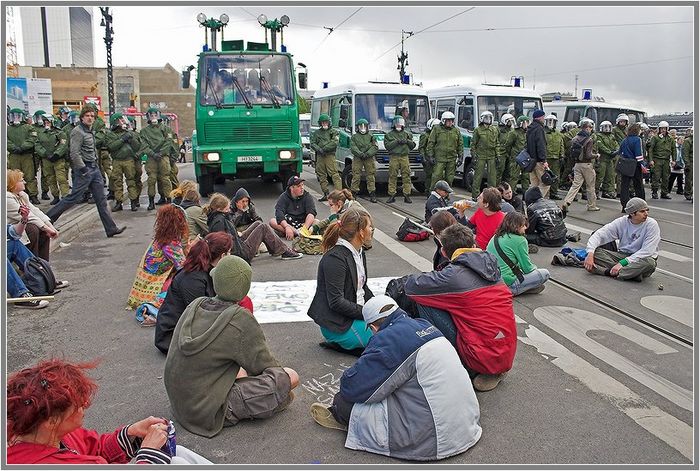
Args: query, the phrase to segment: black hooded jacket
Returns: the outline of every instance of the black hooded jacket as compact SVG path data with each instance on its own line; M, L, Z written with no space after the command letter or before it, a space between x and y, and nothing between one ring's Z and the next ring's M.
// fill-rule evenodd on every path
M526 133L526 147L530 156L538 162L546 162L547 152L546 140L544 127L538 120L534 120L528 127Z
M554 202L548 199L543 199L540 187L532 187L525 192L525 203L527 207L527 214L529 225L526 231L526 236L528 241L537 245L549 247L556 247L563 246L566 242L566 236L567 230L563 218L563 213L560 207Z

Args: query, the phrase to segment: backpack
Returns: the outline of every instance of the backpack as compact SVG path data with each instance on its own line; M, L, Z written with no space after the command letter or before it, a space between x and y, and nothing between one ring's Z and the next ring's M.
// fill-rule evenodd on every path
M408 242L413 242L425 240L429 238L429 232L425 229L409 219L410 218L405 218L404 222L400 226L396 234L397 238L401 241Z
M400 278L396 278L389 281L385 291L385 294L397 302L398 306L408 314L411 318L418 318L418 313L417 304L405 294L405 284L409 274Z
M572 139L569 154L569 158L574 162L584 162L583 157L583 150L584 146L588 143L591 138L590 137L582 138L577 135L577 136Z
M308 255L317 255L322 254L322 240L300 236L300 237L295 238L292 244L292 248L296 251Z
M36 256L32 256L25 261L23 269L24 275L23 281L28 290L35 296L53 295L57 284L56 279L49 262Z

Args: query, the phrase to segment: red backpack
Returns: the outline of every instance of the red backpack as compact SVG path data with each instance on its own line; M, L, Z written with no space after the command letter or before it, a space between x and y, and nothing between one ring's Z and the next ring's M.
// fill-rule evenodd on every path
M425 240L429 238L429 232L425 229L409 219L410 218L405 218L404 222L400 226L396 234L397 238L401 241L408 242L415 242Z

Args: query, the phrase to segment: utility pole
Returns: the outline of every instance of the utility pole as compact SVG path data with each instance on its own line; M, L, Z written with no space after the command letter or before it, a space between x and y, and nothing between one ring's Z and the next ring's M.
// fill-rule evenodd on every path
M413 32L407 31L402 30L401 49L401 53L398 57L398 61L399 65L396 67L399 71L400 77L400 83L404 83L405 68L408 66L408 53L404 51L404 43L405 39L413 35Z
M578 87L578 78L579 78L578 74L575 74L575 90L574 97L577 97L578 95L577 91Z
M43 46L44 58L44 67L49 68L50 66L49 50L48 43L47 23L46 12L46 7L40 7L41 20L42 30Z
M101 26L105 27L105 34L104 41L106 46L107 60L108 99L109 107L109 115L113 114L115 111L114 83L112 57L112 50L113 36L114 32L112 26L112 21L113 19L108 7L100 7L100 9L102 16Z

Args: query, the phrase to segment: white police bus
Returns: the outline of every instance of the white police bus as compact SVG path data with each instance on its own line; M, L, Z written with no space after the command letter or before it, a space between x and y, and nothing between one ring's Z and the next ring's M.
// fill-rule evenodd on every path
M557 116L557 126L560 130L563 122L574 122L578 123L582 118L590 118L597 126L604 121L609 121L615 126L617 116L622 113L627 114L629 118L629 125L638 122L645 122L647 114L643 111L629 106L606 102L602 97L594 97L591 89L584 89L582 95L581 99L568 95L564 95L557 93L548 93L543 95L544 109L547 114L553 114Z
M322 113L330 116L332 126L338 130L340 135L339 144L336 154L337 167L342 176L344 186L350 189L352 156L350 152L350 138L355 131L355 123L362 118L368 120L370 130L376 138L379 150L376 156L377 165L376 184L383 184L388 182L389 155L383 146L384 135L391 130L394 116L398 115L402 106L408 106L409 114L405 129L412 133L416 146L430 116L427 92L419 86L382 82L365 82L344 85L317 90L312 98L311 117L312 132L318 129L318 118ZM420 156L417 148L409 152L410 177L416 189L422 193L425 189L425 177ZM315 165L315 153L311 149L311 160Z
M469 147L473 130L479 123L479 117L482 112L489 111L493 114L493 124L497 125L500 121L502 115L508 113L517 118L522 115L531 117L536 109L543 109L541 96L537 92L520 87L523 79L516 79L512 85L493 85L489 84L475 85L453 85L428 90L430 105L433 116L439 119L443 112L450 111L456 115L456 124L461 132L464 140L464 163L456 169L456 178L461 178L466 188L471 188L471 155Z

